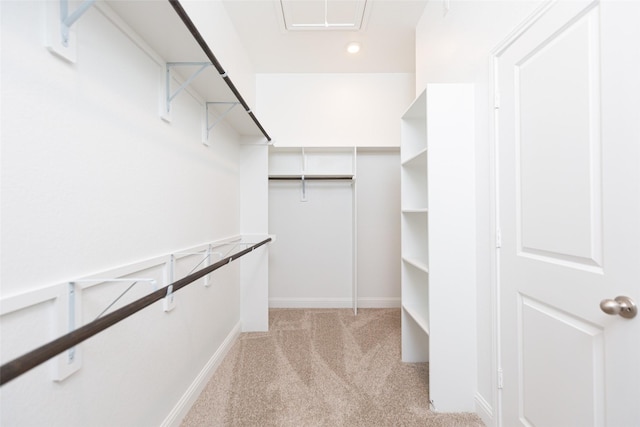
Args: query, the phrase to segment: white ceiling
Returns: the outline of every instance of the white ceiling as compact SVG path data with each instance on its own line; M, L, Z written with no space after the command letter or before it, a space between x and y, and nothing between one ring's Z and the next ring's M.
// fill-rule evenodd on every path
M257 73L393 73L415 71L415 27L422 14L427 0L325 0L310 0L223 0L224 5L255 68ZM350 20L356 23L361 18L362 27L358 30L345 30L331 24ZM292 19L299 19L302 24L329 23L328 27L321 25L316 28L291 28ZM346 53L346 45L352 41L361 42L361 52L355 55ZM364 10L364 14L353 20L349 14L359 14ZM285 30L285 18L291 30Z

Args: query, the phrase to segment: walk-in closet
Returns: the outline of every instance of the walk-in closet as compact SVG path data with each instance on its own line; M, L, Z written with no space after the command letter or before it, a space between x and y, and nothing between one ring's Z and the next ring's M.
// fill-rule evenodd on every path
M640 359L638 302L640 298L640 181L639 78L640 2L620 0L303 0L0 0L0 426L60 426L71 427L316 426L361 427L403 425L486 427L537 426L640 426Z

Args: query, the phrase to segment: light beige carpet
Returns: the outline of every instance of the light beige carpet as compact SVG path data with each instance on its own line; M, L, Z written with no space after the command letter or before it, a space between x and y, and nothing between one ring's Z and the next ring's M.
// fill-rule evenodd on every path
M349 309L271 309L269 333L243 333L214 375L182 423L182 427L203 426L401 426L480 427L484 423L474 414L443 414L430 411L428 404L428 364L408 364L400 362L400 309L361 309L356 317Z

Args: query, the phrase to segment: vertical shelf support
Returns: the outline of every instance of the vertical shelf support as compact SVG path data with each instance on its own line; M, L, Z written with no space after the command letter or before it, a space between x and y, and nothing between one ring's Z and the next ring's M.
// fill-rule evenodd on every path
M301 192L302 190L301 197L301 201L304 202L308 201L307 197L306 196L306 183L304 174L302 174L301 177Z
M62 284L56 303L57 320L56 323L57 334L63 335L72 332L77 329L77 324L80 313L81 301L79 298L80 288L75 281ZM52 364L52 380L58 382L63 381L81 368L82 364L82 350L80 346L73 346L56 356Z
M75 282L69 282L68 285L68 332L73 332L76 328L76 299ZM76 352L76 346L70 348L67 352L67 363L71 365L74 361Z
M301 151L302 159L302 164L301 185L301 201L303 202L307 202L308 200L306 196L306 190L305 173L307 170L307 158L304 147L303 146Z
M206 251L204 253L204 267L208 267L211 264L212 246L210 243L207 247ZM211 284L210 279L208 274L204 278L204 286L205 288L210 286Z
M352 248L352 306L354 315L358 315L358 277L357 273L358 259L358 254L357 247L358 249L357 217L358 213L357 206L357 202L358 198L357 193L357 182L356 178L357 170L357 147L354 146L352 154L353 158L352 163L353 178L352 179L352 237L353 241Z

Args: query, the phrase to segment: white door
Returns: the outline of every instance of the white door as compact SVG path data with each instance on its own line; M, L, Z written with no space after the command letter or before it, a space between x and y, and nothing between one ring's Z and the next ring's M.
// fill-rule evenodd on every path
M563 1L546 5L507 42L495 58L497 78L497 220L502 242L498 254L498 286L500 357L503 385L501 393L502 425L552 427L589 426L640 427L640 314L631 320L602 312L599 301L622 295L640 301L640 1Z

